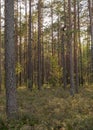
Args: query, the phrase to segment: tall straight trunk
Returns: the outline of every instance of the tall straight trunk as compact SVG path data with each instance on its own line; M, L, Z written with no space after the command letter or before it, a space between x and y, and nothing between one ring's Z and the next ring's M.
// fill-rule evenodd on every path
M61 42L62 46L61 44L62 52L61 51L62 55L62 61L63 73L63 86L65 90L66 88L66 84L67 86L66 81L66 74L65 61L65 47L64 49L65 45L65 34L63 33L65 33L63 29L62 34L62 42L61 40L62 44Z
M73 64L73 51L72 38L72 26L71 13L71 0L68 0L68 8L69 22L69 28L68 26L69 31L68 29L69 32L68 36L69 44L70 58L70 83L71 91L71 95L74 95L74 86L75 88L74 83L74 77Z
M88 60L87 64L87 68L88 66L87 71L87 82L89 86L91 82L91 64L89 64L89 62L90 58L89 58L91 53L90 46L91 46L90 39L89 30L88 32L89 28L89 24L87 22L87 32L86 36L87 42L87 62Z
M45 72L44 69L45 71L44 66L44 49L43 36L43 30L42 32L42 49L41 47L42 51L42 86L44 84L45 74L44 76Z
M78 45L77 38L77 20L76 15L77 17L76 13L77 15L76 6L76 0L74 0L74 62L75 76L76 83L75 87L75 91L78 92L79 82L78 69L78 46L77 43Z
M64 23L64 27L62 29L62 60L63 74L63 84L65 86L63 86L65 90L67 84L66 73L66 62L65 51L66 37L66 31L65 33L66 25L66 5L64 0L64 17L65 15Z
M18 62L18 0L16 2L16 8L15 12L16 10L15 19L15 40L16 44L15 42L16 46L16 65ZM16 80L18 86L18 74L16 74Z
M42 79L41 78L42 82L42 86L44 83L45 75L44 62L44 38L42 37L44 37L43 24L43 8L41 8L41 13L39 14L41 14L40 18L41 16L41 69L42 73L41 77ZM42 0L41 1L42 3L42 7L43 5L43 4Z
M37 24L35 23L34 29L32 29L34 32L33 32L33 36L35 40L33 41L34 42L34 52L33 55L34 55L34 58L33 58L33 71L35 72L33 73L33 82L34 82L34 84L37 86L38 84L37 82L38 82L38 70L37 70L37 66L38 66L38 56L37 56L37 52L38 50L37 49L39 48L37 47L37 39L36 39L36 33L37 33ZM33 24L32 24L32 28L33 28ZM33 23L33 22L32 22Z
M2 79L2 78L1 65L1 49L2 45L1 34L1 0L0 1L0 93L1 91Z
M19 43L20 41L19 48L19 61L21 68L22 66L22 39L21 35L22 31L21 24L21 18L22 20L21 15L21 2L20 4L20 34ZM22 72L20 70L19 79L19 84L21 87L22 83Z
M24 59L25 63L24 70L24 81L26 84L27 86L27 53L28 39L27 37L28 33L28 27L27 29L28 25L27 27L28 23L27 12L27 0L25 0L25 16L26 26L26 30L25 39L24 52Z
M90 24L91 38L91 67L92 77L93 75L93 1L92 0L88 0L89 13L90 19Z
M38 3L38 88L40 91L41 87L41 0L39 0Z
M6 95L6 111L8 118L15 118L17 114L17 107L16 92L16 84L15 69L15 44L14 40L15 42L14 37L14 1L12 0L5 0L5 79Z
M53 32L53 6L51 2L51 35L52 41L51 39L52 47L52 56L54 56L54 45L53 41L54 43ZM53 0L51 0L51 1L52 1Z
M78 39L79 45L79 49L80 63L79 74L80 72L79 76L80 74L80 78L79 79L81 80L79 81L82 86L83 86L83 73L82 60L82 49L81 45L80 32L80 13L79 15L80 10L79 1L77 1L77 5L78 15Z
M33 72L32 59L32 37L31 32L32 34L32 29L30 28L32 28L31 24L32 22L31 9L31 0L29 0L29 32L28 45L28 88L32 90L33 84L33 74L32 70Z
M58 65L60 66L61 65L60 60L60 16L58 12L58 31L57 29L58 35L57 33L58 41Z

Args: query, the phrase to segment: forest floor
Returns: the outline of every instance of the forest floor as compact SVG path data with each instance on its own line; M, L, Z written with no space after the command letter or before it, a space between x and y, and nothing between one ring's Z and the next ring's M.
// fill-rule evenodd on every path
M0 130L93 130L93 86L91 87L86 87L79 90L79 94L77 94L73 97L72 98L67 90L65 91L61 88L46 88L40 91L36 90L36 89L32 91L33 92L27 90L26 88L22 87L18 89L18 101L20 117L18 120L13 121L9 122L6 120L5 111L5 95L2 91L2 93L0 96Z

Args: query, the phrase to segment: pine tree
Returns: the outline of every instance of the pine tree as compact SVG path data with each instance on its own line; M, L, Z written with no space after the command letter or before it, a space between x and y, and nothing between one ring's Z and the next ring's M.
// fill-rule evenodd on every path
M14 40L15 42L14 37L14 0L5 0L5 79L6 95L6 110L8 118L15 118L17 114L17 107L16 92L16 84L15 69L15 44Z

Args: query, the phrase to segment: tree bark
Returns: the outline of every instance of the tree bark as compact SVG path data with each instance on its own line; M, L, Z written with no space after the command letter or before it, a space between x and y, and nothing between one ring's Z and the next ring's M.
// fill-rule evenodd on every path
M41 87L41 83L42 85L41 80L41 0L39 0L38 3L38 88L40 91Z
M72 97L74 94L74 74L73 67L74 69L73 64L73 51L72 46L73 48L72 43L72 26L71 13L71 0L68 0L68 9L69 21L69 25L68 30L69 28L68 33L69 46L70 56L70 84L71 90L70 88L71 92L70 90Z
M79 82L78 69L78 47L77 43L78 45L77 38L77 19L76 15L77 17L76 13L77 15L76 6L76 0L74 0L74 68L75 72L74 70L75 74L75 79L76 83L75 88L76 93L78 93Z
M80 10L79 1L77 3L78 17L78 36L79 48L79 52L80 60L79 58L80 63L79 76L80 74L79 78L79 82L83 87L83 73L82 60L82 49L81 45L80 32L80 12L79 14Z
M6 95L6 110L7 116L10 120L10 118L15 118L17 114L17 107L16 92L16 84L15 69L15 45L14 40L15 42L14 37L15 37L14 32L14 0L5 0L5 79Z
M21 35L22 31L21 24L22 26L21 22L21 18L22 20L21 15L21 2L20 4L20 32L19 43L20 41L19 46L19 61L21 68L22 66L22 36ZM19 84L21 87L22 83L22 71L20 71L19 78Z
M0 1L0 93L1 91L2 79L2 74L1 69L2 71L1 66L1 62L2 64L1 57L1 49L2 45L1 34L1 0Z
M32 90L33 84L33 73L32 70L33 72L32 59L32 33L31 35L32 31L32 26L31 25L32 21L31 10L31 0L29 2L29 32L28 45L28 88Z
M91 67L92 77L93 75L93 1L92 0L88 0L89 13L90 19L90 25L91 39Z

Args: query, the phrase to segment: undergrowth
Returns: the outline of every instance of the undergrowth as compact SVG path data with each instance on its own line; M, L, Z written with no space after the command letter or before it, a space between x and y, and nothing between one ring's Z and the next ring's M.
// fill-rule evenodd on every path
M17 120L9 121L6 119L5 114L5 96L3 92L0 96L0 112L1 110L0 117L0 130L93 130L93 89L92 87L88 88L82 88L79 93L80 94L77 94L73 97L72 98L67 90L65 92L61 87L59 88L51 88L47 87L49 88L44 88L44 89L40 91L36 90L36 89L31 92L25 88L19 88L18 91L18 97L19 113L19 117Z

